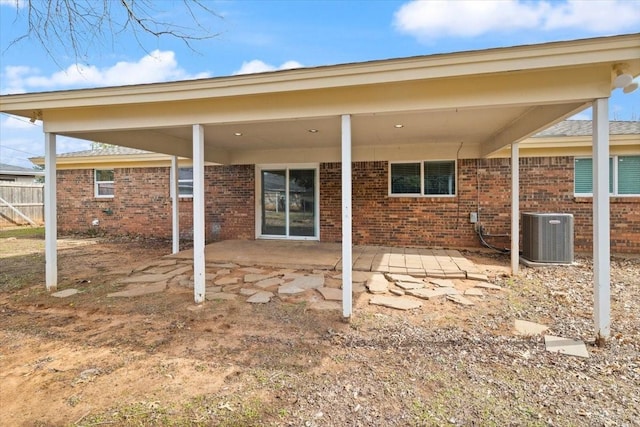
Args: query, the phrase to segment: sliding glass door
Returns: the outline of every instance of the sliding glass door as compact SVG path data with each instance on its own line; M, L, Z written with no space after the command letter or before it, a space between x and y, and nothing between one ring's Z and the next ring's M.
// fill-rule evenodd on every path
M291 168L285 167L283 168L268 168L260 169L260 237L303 239L318 239L317 226L317 168Z

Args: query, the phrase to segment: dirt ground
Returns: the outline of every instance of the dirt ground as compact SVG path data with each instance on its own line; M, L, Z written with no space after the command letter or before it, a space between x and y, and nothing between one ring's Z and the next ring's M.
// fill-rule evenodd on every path
M185 287L171 287L164 292L130 298L110 298L106 295L125 288L118 281L142 264L171 252L169 241L69 237L59 241L59 289L75 288L81 292L68 298L53 298L45 289L42 233L0 233L0 425L15 426L177 425L274 426L535 425L640 425L640 259L616 257L612 262L612 337L604 349L594 346L592 272L589 257L579 257L577 266L537 269L525 268L517 279L507 276L509 256L484 252L464 252L503 290L487 292L468 308L443 299L426 301L418 310L402 311L370 305L367 292L354 297L354 315L349 323L342 320L340 311L310 309L307 298L275 298L267 304L247 304L243 299L210 301L199 307L193 304L193 291ZM543 336L516 336L512 325L516 318L549 325L549 334L585 341L590 358L580 358L545 351Z

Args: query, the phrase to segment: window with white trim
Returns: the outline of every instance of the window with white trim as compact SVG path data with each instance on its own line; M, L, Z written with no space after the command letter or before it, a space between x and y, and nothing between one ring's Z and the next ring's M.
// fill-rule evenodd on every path
M104 198L114 198L114 169L96 169L94 172L94 185L95 197Z
M635 156L613 156L609 158L609 193L613 196L640 196L640 155ZM576 158L574 166L574 192L576 196L592 196L593 192L593 163L592 158Z
M454 196L456 193L456 162L453 160L445 160L443 161L407 162L390 164L390 180L389 195L417 196Z

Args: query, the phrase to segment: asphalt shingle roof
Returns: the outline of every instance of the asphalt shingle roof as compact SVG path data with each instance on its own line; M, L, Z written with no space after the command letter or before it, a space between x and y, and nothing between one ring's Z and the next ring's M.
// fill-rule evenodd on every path
M12 165L3 163L0 163L0 171L5 172L3 173L12 172L37 172L35 170L19 166Z
M125 155L148 154L152 152L138 149L119 146L109 146L103 148L80 151L65 153L58 154L57 157L74 157L97 156Z
M592 133L592 120L565 120L535 135L534 137L546 137L569 136L590 136ZM636 135L640 134L640 121L610 121L609 129L611 135Z

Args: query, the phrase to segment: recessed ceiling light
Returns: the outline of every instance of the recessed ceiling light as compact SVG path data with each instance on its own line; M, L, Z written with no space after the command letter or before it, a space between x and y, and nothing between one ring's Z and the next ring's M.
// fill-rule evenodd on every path
M394 127L397 128L402 128L405 126L402 124L395 124Z
M308 132L313 133L318 133L318 129L308 129Z
M239 136L237 137L244 135L240 132L236 132L235 131L234 136Z

